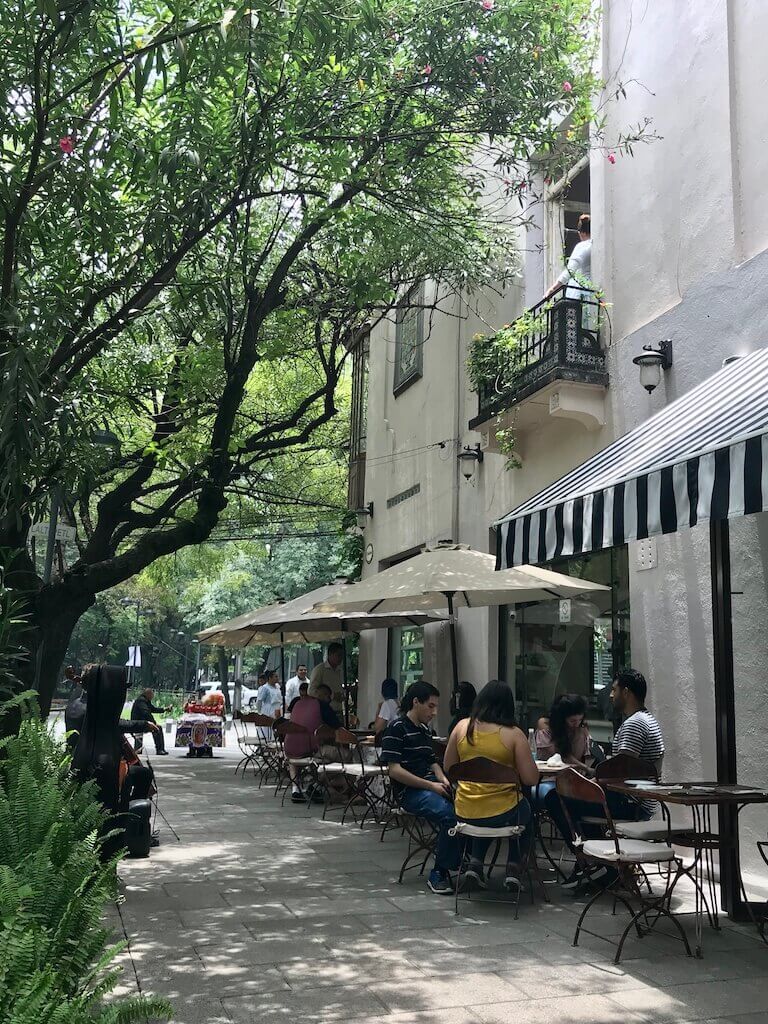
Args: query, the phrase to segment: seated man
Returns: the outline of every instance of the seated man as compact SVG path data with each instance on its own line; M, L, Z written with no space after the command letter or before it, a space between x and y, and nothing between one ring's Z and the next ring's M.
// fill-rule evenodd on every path
M154 715L158 713L167 713L171 708L155 706L152 702L154 697L154 690L150 688L145 688L133 703L130 716L132 720L145 723L150 726L155 745L157 755L166 755L163 732L161 727L157 725ZM136 747L137 754L141 752L142 748L141 741L138 741Z
M428 878L428 887L433 893L450 895L453 891L449 871L459 869L459 843L457 837L451 837L447 832L457 823L451 799L451 787L441 767L436 761L428 726L437 714L439 691L428 682L420 681L411 685L404 695L401 704L401 716L389 725L383 736L381 762L388 765L395 797L406 812L423 817L438 827L434 867Z
M613 754L626 753L652 764L660 776L665 749L659 722L646 709L647 682L642 674L633 669L623 669L618 671L613 681L611 696L614 708L624 719L614 738ZM657 806L655 801L638 801L607 789L606 800L612 816L617 820L648 820L654 815ZM557 794L553 791L544 801L548 811L569 847L573 850L573 838ZM582 801L568 800L568 810L575 827L581 833L580 818L595 815L595 805ZM578 888L584 879L578 868L564 884L564 888ZM610 878L613 869L603 868L589 876L596 881L598 874Z

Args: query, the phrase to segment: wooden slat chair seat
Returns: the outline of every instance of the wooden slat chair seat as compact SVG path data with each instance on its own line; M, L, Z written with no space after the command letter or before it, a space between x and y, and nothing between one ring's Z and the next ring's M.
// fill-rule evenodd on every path
M603 788L599 784L584 777L571 767L560 772L556 778L556 786L570 829L577 838L575 842L580 860L589 872L596 867L607 867L616 869L616 877L610 884L600 889L589 899L578 920L573 942L576 947L587 914L598 900L605 896L621 903L630 914L630 920L620 937L613 962L619 963L624 944L633 927L639 938L645 937L662 919L671 921L689 956L691 952L686 933L670 906L672 890L683 873L683 863L668 844L639 840L619 839ZM569 799L597 804L601 808L611 838L603 840L580 840L569 811ZM643 891L637 869L646 864L657 865L661 863L669 865L664 892L659 894ZM639 904L639 910L632 906L633 899ZM606 937L594 932L588 932L602 939ZM646 925L641 929L641 921Z
M522 786L518 773L514 768L484 757L476 757L454 764L446 774L452 786L464 782L492 785L513 785L518 789L519 799L523 797ZM526 830L525 826L513 825L496 828L491 828L458 822L451 834L459 835L463 839L461 862L463 862L469 840L474 837L496 839L497 847L491 864L496 860L502 840L506 839L511 847L514 840L519 840ZM545 901L549 899L540 876L532 842L525 857L518 854L517 861L523 874L528 880L531 902L534 903L534 876L540 887ZM457 873L455 893L455 913L459 914L459 901L461 882L460 873ZM516 891L511 901L515 908L515 920L518 916L522 885Z

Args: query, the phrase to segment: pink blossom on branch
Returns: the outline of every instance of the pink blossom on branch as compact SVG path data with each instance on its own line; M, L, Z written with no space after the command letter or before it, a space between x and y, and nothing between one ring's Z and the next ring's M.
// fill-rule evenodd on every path
M74 141L70 136L66 136L59 139L59 148L61 152L67 155L71 155L74 151Z
M572 84L568 81L564 81L562 84L562 88L564 92L569 93L571 92L573 88Z
M423 67L422 72L423 75L428 76L432 74L433 69L431 65L429 64L428 64Z
M612 152L607 155L608 162L609 161L612 165L616 163L616 157L615 153Z
M482 0L481 6L483 10L488 11L493 11L495 4L495 0Z
M486 55L481 54L477 54L474 59L477 64L482 66L486 63L487 59Z

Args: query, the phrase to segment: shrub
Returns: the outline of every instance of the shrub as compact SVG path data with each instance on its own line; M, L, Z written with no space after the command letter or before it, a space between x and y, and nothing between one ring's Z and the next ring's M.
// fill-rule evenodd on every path
M102 924L103 909L116 894L116 858L102 863L99 852L107 821L92 784L79 785L72 779L64 746L56 740L36 715L25 715L18 734L0 741L0 986L0 1002L4 1024L129 1024L153 1018L168 1019L170 1008L164 1000L142 997L103 1001L115 986L119 972L109 966L125 944L112 944L110 933Z

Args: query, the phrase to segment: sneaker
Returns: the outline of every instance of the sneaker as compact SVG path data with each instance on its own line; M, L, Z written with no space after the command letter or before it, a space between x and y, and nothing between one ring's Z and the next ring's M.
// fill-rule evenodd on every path
M434 869L429 874L427 884L428 888L435 894L442 895L453 895L453 887L451 883L450 877L447 872Z
M570 876L565 880L560 883L562 888L569 891L577 890L585 880L586 876L582 868L577 866L573 870Z
M594 884L602 888L608 888L618 879L618 873L617 869L609 866L602 866L589 875L589 882Z
M477 887L481 889L487 889L487 880L484 871L483 864L477 860L470 860L469 863L462 876L462 880L467 887Z
M158 751L156 752L156 756L168 756L168 751L164 750L162 751Z
M302 804L306 803L306 799L304 795L299 791L293 791L291 794L291 802L295 804Z

